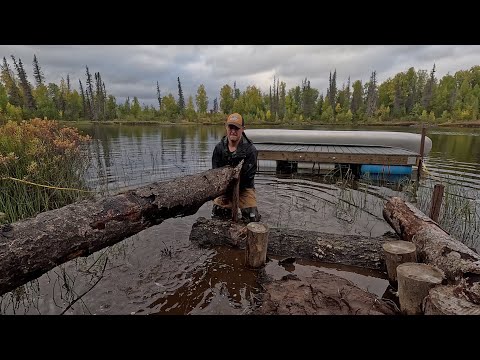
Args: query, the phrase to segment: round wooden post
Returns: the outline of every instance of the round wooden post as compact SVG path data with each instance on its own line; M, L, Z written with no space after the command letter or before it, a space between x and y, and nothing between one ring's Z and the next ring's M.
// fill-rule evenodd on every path
M390 241L382 244L384 254L388 277L392 284L397 284L397 268L400 264L409 262L413 263L417 262L416 246L412 242L404 241Z
M262 266L265 264L268 244L269 227L265 224L257 222L250 222L247 226L247 234L245 252L245 258L246 266L252 268L257 268Z
M444 273L439 269L431 265L420 263L402 263L397 268L398 291L400 307L402 312L408 315L417 315L423 313L422 304L430 289L435 286L440 284L444 278Z

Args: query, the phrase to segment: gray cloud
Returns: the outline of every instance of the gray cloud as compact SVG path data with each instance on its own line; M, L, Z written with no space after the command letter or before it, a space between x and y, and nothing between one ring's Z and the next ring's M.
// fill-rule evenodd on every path
M254 85L267 93L274 76L287 83L287 89L301 84L302 79L309 78L311 85L322 93L326 92L330 72L337 71L337 84L340 88L350 76L352 82L356 80L368 81L372 70L377 71L377 80L382 82L400 72L410 68L430 70L435 62L438 77L461 70L466 70L475 65L480 65L480 46L476 45L266 45L126 45L119 46L106 45L0 45L0 57L6 57L11 65L11 55L21 59L33 83L32 61L35 53L48 82L58 82L69 74L73 87L78 88L78 79L85 83L85 66L89 67L90 73L100 72L108 92L116 97L118 102L123 102L127 96L137 96L141 103L156 105L156 84L158 80L162 96L170 94L178 97L177 76L180 78L185 97L194 96L200 84L204 84L208 94L210 108L223 85L237 83L237 87L243 90L249 85Z

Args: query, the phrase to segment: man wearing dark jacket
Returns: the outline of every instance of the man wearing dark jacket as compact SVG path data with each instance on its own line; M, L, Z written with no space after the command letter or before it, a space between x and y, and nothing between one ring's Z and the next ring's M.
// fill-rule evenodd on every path
M239 194L239 207L242 213L242 217L246 222L255 221L259 221L261 216L258 212L257 207L254 179L257 168L257 150L252 142L244 133L245 126L243 117L239 113L234 113L228 116L226 123L226 134L216 146L213 153L212 160L212 168L217 168L227 165L236 166L242 160L244 160L240 175ZM211 217L232 218L232 194L227 194L222 196L215 198ZM235 208L234 211L239 211Z

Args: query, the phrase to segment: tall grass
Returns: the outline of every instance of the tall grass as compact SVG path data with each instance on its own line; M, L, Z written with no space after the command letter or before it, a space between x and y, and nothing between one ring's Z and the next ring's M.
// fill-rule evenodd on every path
M475 196L475 191L471 191L474 195L471 195L469 190L457 182L446 181L441 183L444 185L444 195L438 221L439 225L457 239L469 247L480 248L480 204ZM428 215L430 211L431 201L433 190L433 184L427 184L418 189L416 206L423 212Z
M465 188L461 178L433 182L430 178L419 183L407 178L387 184L383 181L376 181L366 178L360 180L361 185L356 185L357 191L347 171L346 176L341 176L337 184L340 190L337 209L343 211L354 209L354 215L360 210L369 213L374 210L381 219L382 210L386 201L392 196L398 196L407 201L412 203L420 210L428 216L430 212L434 183L444 184L444 195L438 221L440 226L455 238L470 247L480 248L480 204L478 200L477 190ZM379 185L372 193L369 187ZM363 191L364 196L360 196Z
M51 120L32 119L28 121L16 122L10 121L0 127L0 212L5 214L2 221L13 222L23 218L32 216L38 213L60 207L78 200L88 194L74 189L86 190L85 174L90 162L88 158L81 152L81 144L88 141L90 137L79 134L77 129L66 127L61 127L58 122ZM38 184L43 186L32 185L31 183ZM71 190L60 189L65 187Z

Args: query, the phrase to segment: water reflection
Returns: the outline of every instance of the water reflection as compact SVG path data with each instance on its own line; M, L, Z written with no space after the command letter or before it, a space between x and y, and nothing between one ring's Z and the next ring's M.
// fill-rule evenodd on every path
M165 221L111 247L85 258L78 258L54 269L41 277L0 298L0 314L244 314L254 310L259 289L256 283L256 273L247 270L242 266L243 254L231 249L199 249L191 245L188 239L191 226L199 216L209 217L212 203L205 203L195 215ZM479 215L480 165L480 130L468 129L457 130L429 129L428 136L432 139L433 149L426 160L427 174L417 192L410 181L402 179L363 179L359 181L340 179L327 170L313 174L306 171L293 174L279 174L274 170L260 171L256 179L259 207L264 221L273 227L296 228L342 234L378 236L392 229L383 219L382 211L385 200L392 196L398 196L416 203L419 208L428 213L431 190L436 182L442 181L449 184L446 189L446 206L442 209L441 216L451 233L463 238L471 246L478 246L480 227ZM223 126L141 126L109 125L105 126L87 126L80 128L94 138L88 149L92 162L88 177L89 184L102 193L110 193L156 181L160 181L209 169L214 146L224 134ZM329 269L341 275L380 295L387 288L381 274L361 275L358 269ZM288 272L306 275L327 266L300 262L283 266L273 259L267 266L272 275ZM377 129L382 130L420 132L419 128ZM470 218L469 224L461 219Z

